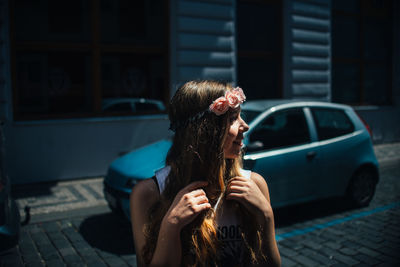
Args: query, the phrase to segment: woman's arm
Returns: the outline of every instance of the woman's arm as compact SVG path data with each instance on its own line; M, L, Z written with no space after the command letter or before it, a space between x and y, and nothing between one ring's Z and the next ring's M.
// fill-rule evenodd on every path
M281 260L275 237L275 233L274 216L272 208L270 204L270 199L268 186L264 178L259 174L252 172L251 179L249 179L242 177L235 177L231 179L228 185L227 198L238 201L254 215L259 225L262 230L264 251L267 261L267 266L281 266Z
M159 200L159 193L158 188L153 179L148 179L141 182L134 186L132 191L130 195L130 211L132 226L133 238L135 247L137 262L138 266L144 266L142 255L142 251L146 241L144 234L144 227L148 222L149 209Z
M278 248L275 236L275 231L274 216L272 208L270 204L270 198L268 185L263 177L257 173L252 172L252 179L258 186L269 203L266 204L266 213L264 210L264 226L261 225L264 230L263 234L265 235L264 244L264 250L268 260L268 256L271 260L270 263L274 266L280 266L281 264L280 254Z
M148 266L179 266L181 261L182 254L180 235L181 229L192 221L204 210L211 208L204 191L200 188L206 186L207 182L193 182L178 192L178 193L162 221L159 232L156 247L151 262ZM159 198L159 194L158 189L153 180L149 179L136 185L130 196L131 212L132 226L138 264L140 266L145 266L141 256L141 252L145 244L146 240L143 232L143 228L148 222L149 209Z

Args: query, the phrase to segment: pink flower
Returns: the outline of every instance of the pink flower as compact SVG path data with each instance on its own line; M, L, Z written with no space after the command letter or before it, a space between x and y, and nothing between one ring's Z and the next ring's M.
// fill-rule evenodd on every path
M229 103L229 107L233 108L237 108L240 104L240 101L238 97L235 93L231 91L227 91L225 95L225 97L228 103Z
M241 104L246 100L246 97L243 91L240 87L237 87L231 90L231 92L237 96Z
M219 115L218 116L223 114L228 110L230 106L226 98L224 97L220 97L214 101L209 107L210 111L211 111L217 115Z
M225 93L225 96L217 98L209 107L209 110L213 112L218 116L225 113L229 108L236 108L246 100L246 98L244 94L242 89L240 87L236 87Z

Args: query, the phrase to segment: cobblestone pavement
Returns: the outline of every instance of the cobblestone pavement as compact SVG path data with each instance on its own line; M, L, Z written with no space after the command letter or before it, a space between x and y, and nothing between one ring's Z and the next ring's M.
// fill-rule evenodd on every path
M360 209L346 209L341 200L333 199L281 209L275 211L278 244L282 259L282 266L400 266L400 143L375 146L375 151L381 166L381 179L374 198L368 207ZM28 204L31 208L32 219L30 223L22 227L20 242L17 248L23 266L136 266L136 257L132 242L131 232L129 223L110 212L103 197L101 178L62 182L55 184L39 185L15 188L14 195L21 208L22 219L24 215L23 207Z
M400 160L384 167L381 176L382 180L377 189L376 195L369 206L361 209L343 210L338 200L325 201L325 205L312 206L316 204L303 205L300 209L314 213L313 219L307 219L303 222L299 222L289 226L278 227L277 232L278 243L282 259L282 266L386 266L400 266ZM326 217L323 208L330 211ZM290 215L295 217L299 211L295 211Z
M65 217L65 212L78 211L84 214L98 213L100 208L100 210L107 210L107 204L104 198L103 189L103 178L92 178L79 180L65 181L54 183L46 183L22 185L14 188L13 196L16 200L20 209L20 213L23 218L25 214L24 208L29 205L32 218L31 222L47 220L53 220L58 217L59 218Z

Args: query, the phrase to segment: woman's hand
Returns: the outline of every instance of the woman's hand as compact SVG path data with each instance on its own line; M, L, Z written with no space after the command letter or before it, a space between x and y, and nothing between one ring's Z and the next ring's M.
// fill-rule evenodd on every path
M270 199L268 185L263 177L256 173L252 172L251 179L249 179L242 177L235 177L230 180L227 186L227 199L235 200L242 204L250 213L254 214L262 230L263 238L263 249L268 261L264 263L270 266L281 266L281 260L275 237L275 231L273 210L270 204Z
M229 200L235 200L242 204L246 209L258 218L261 222L267 219L273 218L272 208L269 201L269 196L268 191L264 192L260 188L258 184L252 179L249 179L244 177L237 176L230 180L227 186L227 194L226 198Z
M170 225L178 226L179 231L186 225L193 221L202 211L207 210L211 208L210 204L204 190L200 187L206 187L208 183L204 181L197 181L190 184L181 190L179 191L164 218Z

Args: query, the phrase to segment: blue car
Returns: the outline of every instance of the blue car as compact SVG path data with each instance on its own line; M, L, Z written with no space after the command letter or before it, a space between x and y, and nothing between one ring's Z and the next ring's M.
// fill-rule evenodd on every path
M349 202L358 207L368 205L373 197L379 178L379 166L373 150L370 129L351 107L346 105L313 101L279 100L258 100L245 102L242 107L242 116L251 128L245 135L245 143L244 168L260 173L268 182L272 204L274 208L306 202L317 199L338 196L345 196ZM171 140L165 139L133 151L115 160L110 166L104 181L104 193L109 205L113 211L124 214L129 220L129 194L137 182L153 176L155 171L165 166L165 158L171 145Z

